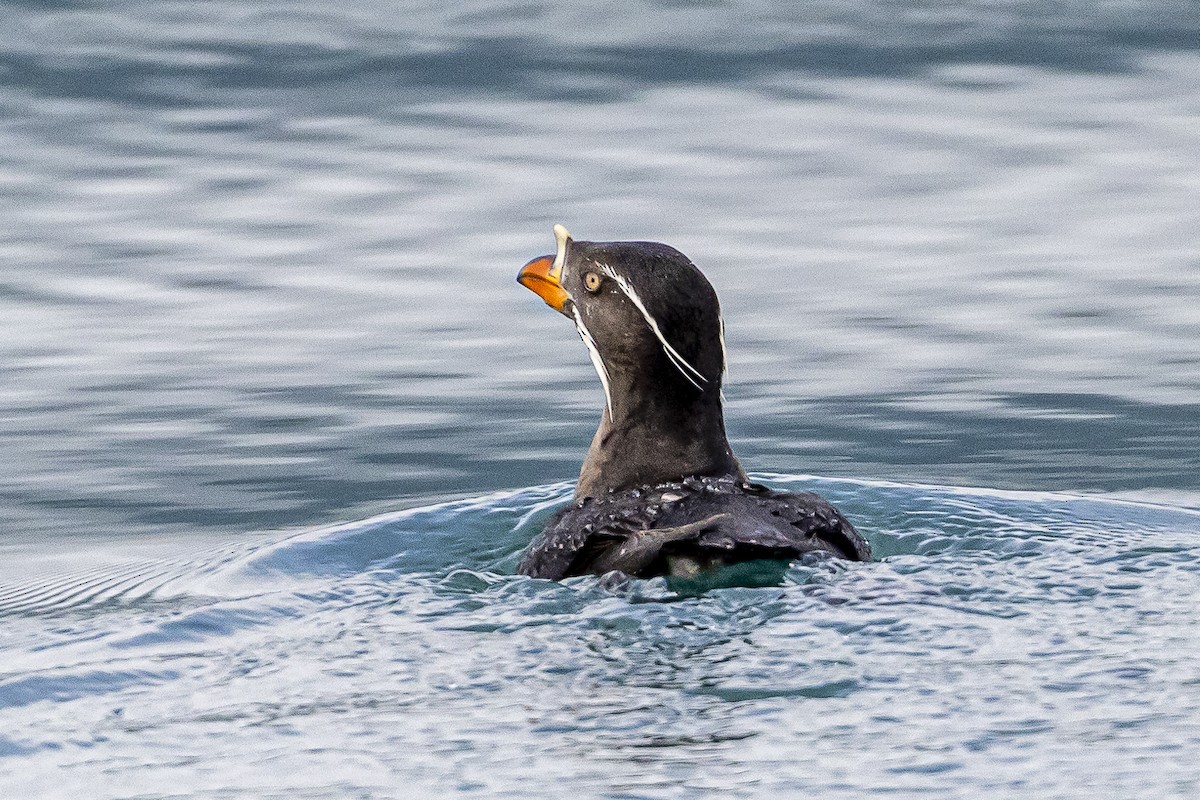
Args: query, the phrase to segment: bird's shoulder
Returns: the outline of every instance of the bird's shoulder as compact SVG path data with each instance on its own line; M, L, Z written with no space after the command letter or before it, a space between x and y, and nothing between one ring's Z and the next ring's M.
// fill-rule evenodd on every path
M527 549L517 570L521 574L557 580L579 572L579 565L590 560L599 552L627 539L635 533L652 527L661 514L661 503L647 502L647 497L653 490L634 489L595 497L580 498L560 508L549 517L541 533L536 536Z
M868 561L872 558L869 544L842 513L831 503L815 493L802 491L784 491L749 482L741 482L738 487L740 492L730 497L733 524L739 528L733 535L738 544L781 549L792 548L799 552L821 550L853 560Z

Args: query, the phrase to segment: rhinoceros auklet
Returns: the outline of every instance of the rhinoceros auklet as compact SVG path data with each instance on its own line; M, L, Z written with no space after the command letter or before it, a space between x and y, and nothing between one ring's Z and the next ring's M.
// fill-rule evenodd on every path
M574 242L563 225L555 225L557 252L528 262L517 279L556 310L573 320L604 387L604 413L580 473L573 502L555 513L526 550L517 569L520 574L556 580L574 575L619 571L632 576L694 576L706 569L750 560L791 559L813 551L854 560L870 560L870 547L838 510L815 494L780 492L749 482L726 440L721 391L726 362L723 322L717 295L702 273L677 249L655 242Z

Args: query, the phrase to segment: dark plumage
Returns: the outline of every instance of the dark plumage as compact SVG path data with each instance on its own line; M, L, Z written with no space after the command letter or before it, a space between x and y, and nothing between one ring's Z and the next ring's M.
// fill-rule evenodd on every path
M558 311L574 320L605 388L606 402L600 425L582 468L573 503L558 511L524 553L518 573L557 580L572 575L618 571L634 576L691 575L719 566L756 559L791 559L813 551L854 560L870 560L870 547L838 510L815 494L779 492L748 482L726 439L720 390L725 368L723 325L717 296L704 276L683 254L663 244L646 242L575 242L560 225L555 227L558 252L529 262L518 279Z

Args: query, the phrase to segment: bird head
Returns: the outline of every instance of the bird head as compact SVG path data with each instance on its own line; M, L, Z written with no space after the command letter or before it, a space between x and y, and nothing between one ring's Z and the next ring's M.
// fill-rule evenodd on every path
M518 281L541 297L551 307L574 321L578 334L587 347L605 390L609 418L640 396L659 396L683 405L704 397L719 398L725 363L723 324L717 295L705 277L685 255L668 245L654 242L591 242L574 240L563 226L555 225L556 253L531 260L519 273Z

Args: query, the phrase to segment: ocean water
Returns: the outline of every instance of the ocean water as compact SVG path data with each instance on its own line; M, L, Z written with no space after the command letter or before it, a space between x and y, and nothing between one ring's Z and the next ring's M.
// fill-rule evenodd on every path
M1200 793L1200 481L1200 7L1193 2L885 3L470 2L458 5L116 2L8 2L0 29L0 795L7 797L866 797L1193 797ZM582 239L660 239L684 250L722 296L729 350L727 427L742 464L768 484L819 491L842 507L877 550L876 564L794 564L778 587L697 590L657 581L535 581L512 576L518 553L569 490L603 403L590 363L569 325L513 281L522 263L552 249L556 221Z

